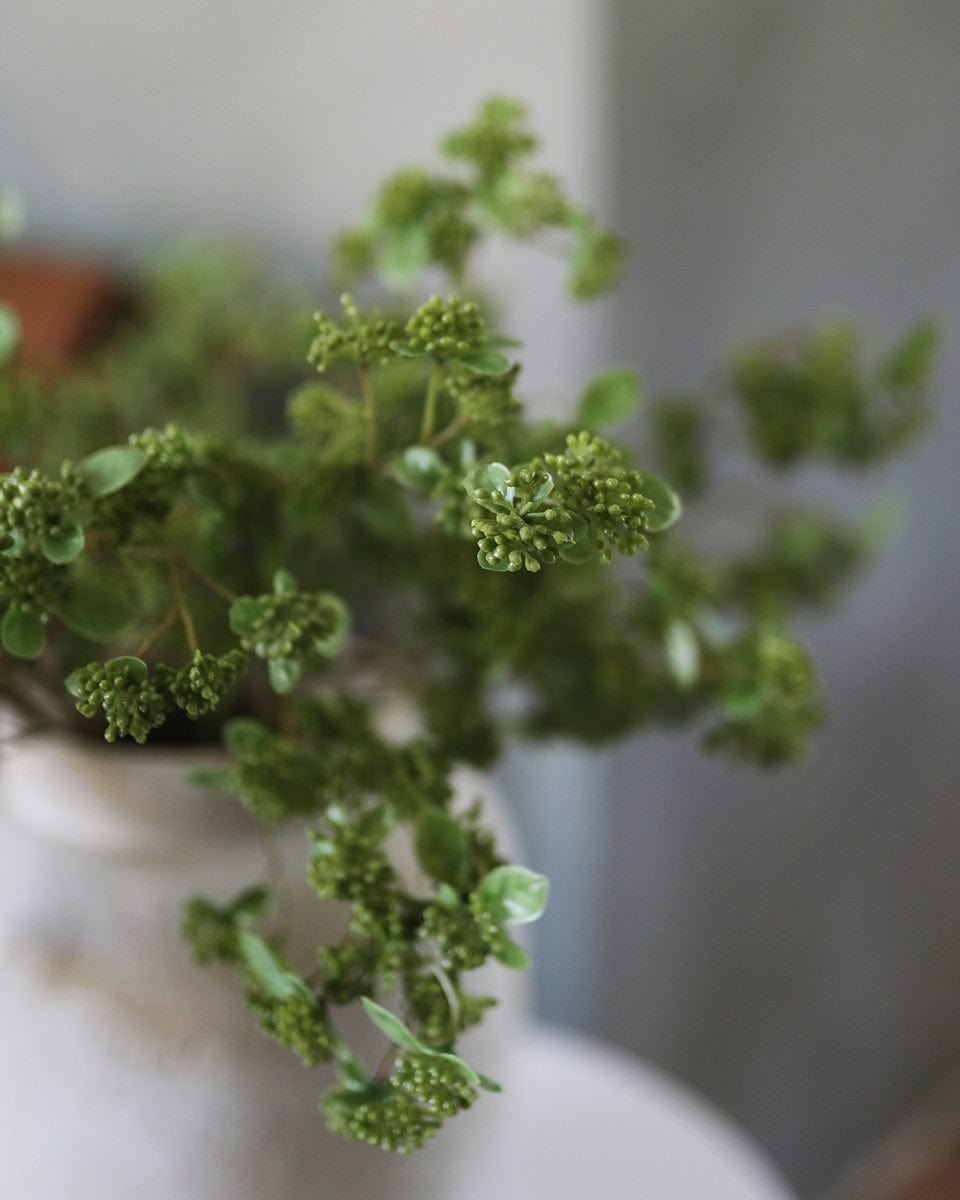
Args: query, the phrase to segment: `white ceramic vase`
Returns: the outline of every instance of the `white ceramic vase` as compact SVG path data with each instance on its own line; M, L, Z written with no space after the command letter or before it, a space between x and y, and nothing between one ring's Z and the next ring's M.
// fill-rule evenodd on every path
M518 1116L509 1094L482 1097L473 1110L449 1124L424 1150L404 1159L330 1136L317 1104L329 1080L328 1069L308 1070L258 1031L227 968L195 968L179 935L181 901L197 891L221 902L264 876L264 849L260 831L234 802L184 784L190 755L145 747L91 747L64 739L34 738L4 745L0 768L0 1153L4 1195L21 1200L353 1200L482 1200L485 1166ZM463 1055L494 1079L510 1071L510 1051L522 1037L527 985L524 977L498 967L471 977L472 990L490 990L504 999L482 1028L463 1039ZM283 865L285 899L298 935L293 957L308 965L318 944L340 936L346 916L336 905L322 905L302 881L307 850L302 827L281 833L276 857ZM482 794L490 823L503 829L502 809L481 777L463 772L456 781L463 800ZM386 1044L360 1013L346 1031L374 1063Z

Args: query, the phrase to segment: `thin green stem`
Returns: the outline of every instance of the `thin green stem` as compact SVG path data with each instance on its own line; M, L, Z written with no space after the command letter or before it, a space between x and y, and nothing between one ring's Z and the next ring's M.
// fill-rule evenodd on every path
M363 403L366 427L366 462L368 467L372 467L376 461L377 438L377 426L375 402L367 363L361 361L358 365L360 387Z
M237 599L237 594L188 561L176 555L172 555L160 548L148 547L123 547L122 554L148 561L159 562L188 574L196 581L229 603Z
M180 615L179 605L175 603L171 608L159 626L148 636L135 653L136 657L143 659L170 631Z
M470 418L468 414L462 413L443 429L431 438L429 443L432 448L440 447L459 435L470 424Z
M373 1080L382 1080L388 1077L394 1065L399 1054L399 1046L393 1043L388 1048L376 1068L371 1077Z
M427 444L433 432L436 416L437 399L442 371L438 365L434 365L431 370L424 405L420 436L420 443Z
M436 961L427 963L431 972L437 980L443 991L451 1013L452 1024L458 1027L460 1016L460 1005L453 984L444 968Z
M176 560L176 565L189 574L198 582L227 602L232 604L237 598L237 594L188 561L184 560Z
M186 602L178 570L174 564L170 562L169 567L172 586L176 602L176 606L183 626L189 649L194 654L199 648L194 622Z

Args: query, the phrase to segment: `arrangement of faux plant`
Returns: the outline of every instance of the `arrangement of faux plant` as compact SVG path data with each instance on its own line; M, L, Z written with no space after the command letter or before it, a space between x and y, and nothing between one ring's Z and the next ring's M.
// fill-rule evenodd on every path
M0 309L0 693L30 727L91 725L108 739L224 740L228 765L195 781L230 794L266 827L296 816L310 824L304 867L320 901L347 902L353 919L342 943L321 946L314 964L291 962L272 922L271 895L260 883L230 900L189 899L183 928L198 963L233 966L257 1022L311 1067L330 1062L337 1078L322 1103L330 1127L346 1136L405 1153L495 1085L457 1055L458 1040L496 1000L469 992L469 973L490 958L522 970L528 957L507 930L541 915L548 886L541 875L503 861L478 809L451 807L453 765L493 763L505 735L567 736L595 744L656 723L702 722L708 746L769 765L801 754L822 714L814 667L785 627L793 609L826 601L868 556L876 531L795 507L780 511L754 469L740 542L677 539L680 499L705 513L730 512L716 443L738 413L746 430L738 459L781 471L809 462L861 468L898 448L921 425L937 333L923 322L867 366L859 333L846 321L738 353L708 392L652 401L642 469L622 442L598 434L631 418L640 398L635 371L617 366L585 384L573 422L529 420L517 392L521 365L470 292L473 252L485 234L556 239L568 256L570 295L585 300L616 283L623 245L530 163L537 146L518 103L496 98L442 144L451 172L405 169L384 182L365 221L336 239L338 271L364 288L372 277L405 295L375 314L345 293L339 314L318 313L308 336L295 297L264 299L243 264L208 253L167 266L144 289L139 310L77 371L55 378L18 363L16 315ZM337 1009L359 1002L391 1046L372 1073L337 1034ZM381 686L408 694L420 715L420 734L400 743L381 732L374 713ZM389 836L408 825L428 889L412 890L391 862ZM292 391L285 434L262 396L294 376L306 345L314 373ZM455 295L415 295L423 271L448 274ZM643 551L639 567L610 565Z

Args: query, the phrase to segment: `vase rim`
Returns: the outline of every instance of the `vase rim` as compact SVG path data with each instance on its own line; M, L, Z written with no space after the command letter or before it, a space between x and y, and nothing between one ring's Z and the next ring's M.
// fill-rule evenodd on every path
M56 731L17 736L0 745L0 809L33 833L81 849L106 853L177 853L211 837L251 836L256 828L235 800L187 782L189 769L223 766L225 754L216 747L160 746L109 747Z

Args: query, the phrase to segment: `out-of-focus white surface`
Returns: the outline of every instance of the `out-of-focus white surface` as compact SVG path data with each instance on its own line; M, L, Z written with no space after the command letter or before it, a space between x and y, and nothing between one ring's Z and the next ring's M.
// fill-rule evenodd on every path
M540 1026L527 1036L509 1089L527 1116L501 1169L493 1168L504 1183L502 1192L486 1191L485 1196L514 1196L529 1200L584 1200L588 1197L603 1197L607 1200L790 1200L792 1194L770 1166L739 1131L698 1098L667 1077L611 1049Z

